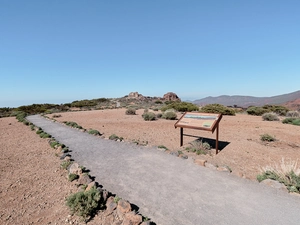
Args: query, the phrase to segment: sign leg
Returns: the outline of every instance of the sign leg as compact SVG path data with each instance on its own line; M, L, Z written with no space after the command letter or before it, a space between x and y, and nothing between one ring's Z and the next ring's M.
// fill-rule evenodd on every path
M181 126L180 131L180 147L183 146L183 129Z
M219 124L217 125L216 134L216 154L218 154L219 142L218 144L219 140L218 141L219 137Z

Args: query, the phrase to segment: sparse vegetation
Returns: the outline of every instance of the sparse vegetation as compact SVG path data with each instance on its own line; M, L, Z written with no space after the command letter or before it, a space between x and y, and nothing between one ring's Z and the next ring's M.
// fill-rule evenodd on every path
M113 134L109 136L109 137L110 140L119 141L117 140L122 141L123 139L123 137L120 137L115 134Z
M260 136L260 140L264 142L271 142L276 141L276 138L268 134L264 134Z
M291 118L299 118L300 117L300 113L297 111L289 111L286 113L286 117Z
M116 195L114 198L114 202L117 203L122 199L120 197Z
M98 130L92 129L91 129L87 132L90 134L97 136L101 136L101 134Z
M235 115L235 110L232 109L227 107L220 104L209 104L205 106L200 109L200 112L207 113L215 113L225 115Z
M38 135L42 138L49 138L53 137L49 134L45 132L43 132Z
M79 178L80 177L76 174L72 173L68 175L68 180L71 182Z
M157 147L163 149L168 150L168 148L167 147L163 145L160 145Z
M208 142L204 142L201 140L197 140L192 142L191 141L189 148L188 146L185 150L189 152L193 152L197 154L198 155L202 154L206 155L207 154L211 154L211 147Z
M300 118L290 117L292 118L285 118L282 122L282 123L287 124L295 125L300 126Z
M83 127L79 125L75 122L69 121L65 121L62 123L66 124L66 125L74 128L83 129Z
M287 108L283 106L271 105L265 105L261 107L255 106L250 107L245 111L250 115L261 116L266 113L273 112L279 115L284 116L288 111L288 109Z
M272 112L268 113L265 113L262 115L262 119L265 121L279 121L279 118L276 113Z
M131 107L127 109L125 113L127 115L136 115L136 109Z
M166 102L166 105L161 108L161 112L162 110L163 112L169 109L175 109L175 110L180 112L184 112L199 111L199 106L196 105L191 103L185 102L169 102L171 103Z
M64 161L61 163L61 167L66 170L72 163L71 161Z
M100 192L95 188L90 189L92 190L78 192L69 196L66 201L66 204L70 209L72 213L77 215L83 218L84 221L86 221L96 213L98 207L99 207L101 196Z
M297 161L294 161L290 160L289 162L285 162L283 158L279 167L278 165L273 166L269 166L265 168L262 169L262 173L258 175L257 176L257 180L260 182L266 179L270 179L279 181L279 182L284 184L290 192L293 192L300 193L300 169L298 168Z
M142 117L143 117L145 121L151 121L156 120L156 116L155 113L151 112L147 112L143 114Z
M166 110L162 115L163 120L164 119L171 120L175 120L177 119L177 115L175 111L176 110L170 109Z

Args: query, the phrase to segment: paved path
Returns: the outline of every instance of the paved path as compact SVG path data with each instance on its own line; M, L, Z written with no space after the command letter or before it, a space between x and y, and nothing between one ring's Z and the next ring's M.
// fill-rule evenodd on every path
M211 170L194 164L189 160L184 160L148 147L141 147L128 143L120 143L96 137L45 119L39 116L31 116L27 118L48 133L54 136L56 140L68 146L72 152L72 157L80 164L90 169L93 177L109 191L139 206L142 214L150 218L159 225L193 225L208 224L221 225L226 224L235 225L240 224L247 225L268 224L272 225L279 224L300 225L300 197L293 196L255 182L233 176L233 175Z

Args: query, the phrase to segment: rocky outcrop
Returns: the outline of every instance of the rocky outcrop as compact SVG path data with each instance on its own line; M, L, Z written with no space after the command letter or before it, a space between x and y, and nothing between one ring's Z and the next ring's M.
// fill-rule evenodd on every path
M133 99L131 98L136 99L143 98L144 96L143 95L138 93L139 92L131 92L130 94L129 92L128 98Z
M181 101L181 100L176 94L172 92L167 92L169 93L164 94L163 99L167 101Z

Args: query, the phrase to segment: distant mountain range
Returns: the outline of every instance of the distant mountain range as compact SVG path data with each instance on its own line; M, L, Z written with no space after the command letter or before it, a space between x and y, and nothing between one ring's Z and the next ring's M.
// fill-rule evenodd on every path
M244 96L236 95L232 96L224 95L216 97L208 97L204 98L193 101L191 102L198 105L217 104L215 103L220 104L227 106L234 106L241 107L245 108L251 106L260 106L268 104L277 105L285 105L290 107L288 108L299 109L300 107L300 90L298 91L286 94L270 97L262 97Z

